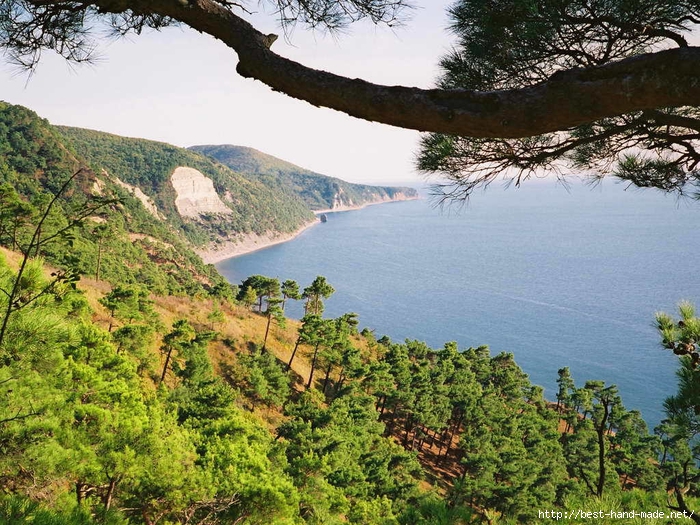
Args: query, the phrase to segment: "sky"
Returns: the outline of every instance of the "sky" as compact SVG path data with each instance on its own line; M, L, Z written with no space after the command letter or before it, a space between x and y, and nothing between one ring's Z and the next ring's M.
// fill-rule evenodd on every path
M316 172L355 182L374 184L420 183L423 179L413 168L420 133L360 120L329 109L315 107L273 91L260 82L240 77L236 72L237 54L219 42L183 26L117 39L100 38L95 64L74 66L47 52L32 77L3 62L0 66L0 100L29 107L51 123L94 129L121 135L167 142L182 147L200 144L232 144L252 147ZM312 67L384 84L431 87L438 75L438 60L451 46L446 9L452 0L416 0L410 19L403 27L391 28L364 23L355 24L343 35L327 35L297 27L287 39L280 37L272 48L278 53ZM246 17L263 33L282 33L273 14L265 12L264 6L253 3L257 12Z

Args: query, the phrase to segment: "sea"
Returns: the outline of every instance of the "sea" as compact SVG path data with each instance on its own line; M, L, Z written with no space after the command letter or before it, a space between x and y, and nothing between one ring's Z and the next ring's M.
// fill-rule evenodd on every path
M326 302L325 316L335 317L351 311L359 314L360 325L395 340L418 339L437 349L454 340L462 348L488 345L493 353L510 352L535 384L545 387L545 397L555 400L557 371L568 365L578 386L591 379L617 385L626 408L640 410L651 429L663 419L663 400L676 391L677 358L661 346L654 320L658 310L676 315L679 301L688 300L700 306L700 202L606 181L593 187L576 181L566 186L545 178L514 189L495 185L473 195L467 203L439 208L431 198L369 206L360 210L327 214L328 221L309 229L292 241L218 263L218 270L235 285L253 273L298 281L303 288L320 274L337 290ZM290 305L287 315L299 318L304 314L301 303Z

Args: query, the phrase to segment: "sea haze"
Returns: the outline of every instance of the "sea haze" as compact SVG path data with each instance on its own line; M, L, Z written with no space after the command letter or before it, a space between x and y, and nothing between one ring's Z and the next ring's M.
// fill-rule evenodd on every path
M627 190L620 184L609 183L593 188L576 183L567 190L552 182L538 181L518 189L493 187L472 197L468 205L459 210L436 210L428 200L385 204L356 211L328 214L328 222L309 229L293 241L219 263L218 268L233 284L254 273L298 281L303 288L321 274L337 289L325 308L327 317L356 311L363 325L395 340L420 339L437 348L454 339L462 348L487 344L493 352L510 351L534 383L544 386L547 398L555 399L557 370L569 365L578 385L595 378L619 385L626 407L640 409L651 427L663 419L662 401L675 391L676 357L661 348L654 326L654 313L660 310L675 314L679 300L687 299L700 306L700 282L697 271L700 249L697 227L700 217L700 203L676 199L650 190ZM292 318L303 315L299 304L289 311Z

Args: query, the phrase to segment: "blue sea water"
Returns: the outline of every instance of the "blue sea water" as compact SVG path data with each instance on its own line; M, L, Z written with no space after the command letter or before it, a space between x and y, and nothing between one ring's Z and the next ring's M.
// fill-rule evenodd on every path
M420 339L439 349L446 341L457 341L461 348L488 344L493 352L510 351L534 383L545 386L545 396L554 400L558 368L569 366L578 385L592 378L618 385L627 408L640 409L651 427L663 419L662 400L675 391L675 356L661 348L654 326L655 311L677 312L677 302L686 298L700 306L699 244L700 203L676 199L653 191L626 190L621 184L609 183L593 188L577 183L568 189L552 182L540 181L515 189L491 188L474 196L462 210L436 210L428 199L372 206L361 210L328 214L328 222L311 228L292 241L219 263L218 269L236 285L251 273L296 280L305 287L318 275L324 275L337 291L326 303L326 316L337 316L347 312L358 312L361 324L395 340ZM290 310L293 317L302 315L300 304Z

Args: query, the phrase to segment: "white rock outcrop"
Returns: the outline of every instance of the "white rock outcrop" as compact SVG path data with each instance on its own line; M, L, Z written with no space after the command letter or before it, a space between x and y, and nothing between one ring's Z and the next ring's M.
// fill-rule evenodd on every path
M177 195L175 205L180 215L184 217L198 217L205 214L231 214L232 210L225 205L214 188L213 181L197 170L189 167L177 167L170 178Z
M163 218L153 200L143 192L140 188L124 182L117 177L113 177L103 170L103 174L111 178L120 186L124 188L140 201L147 211L157 218L162 219Z

